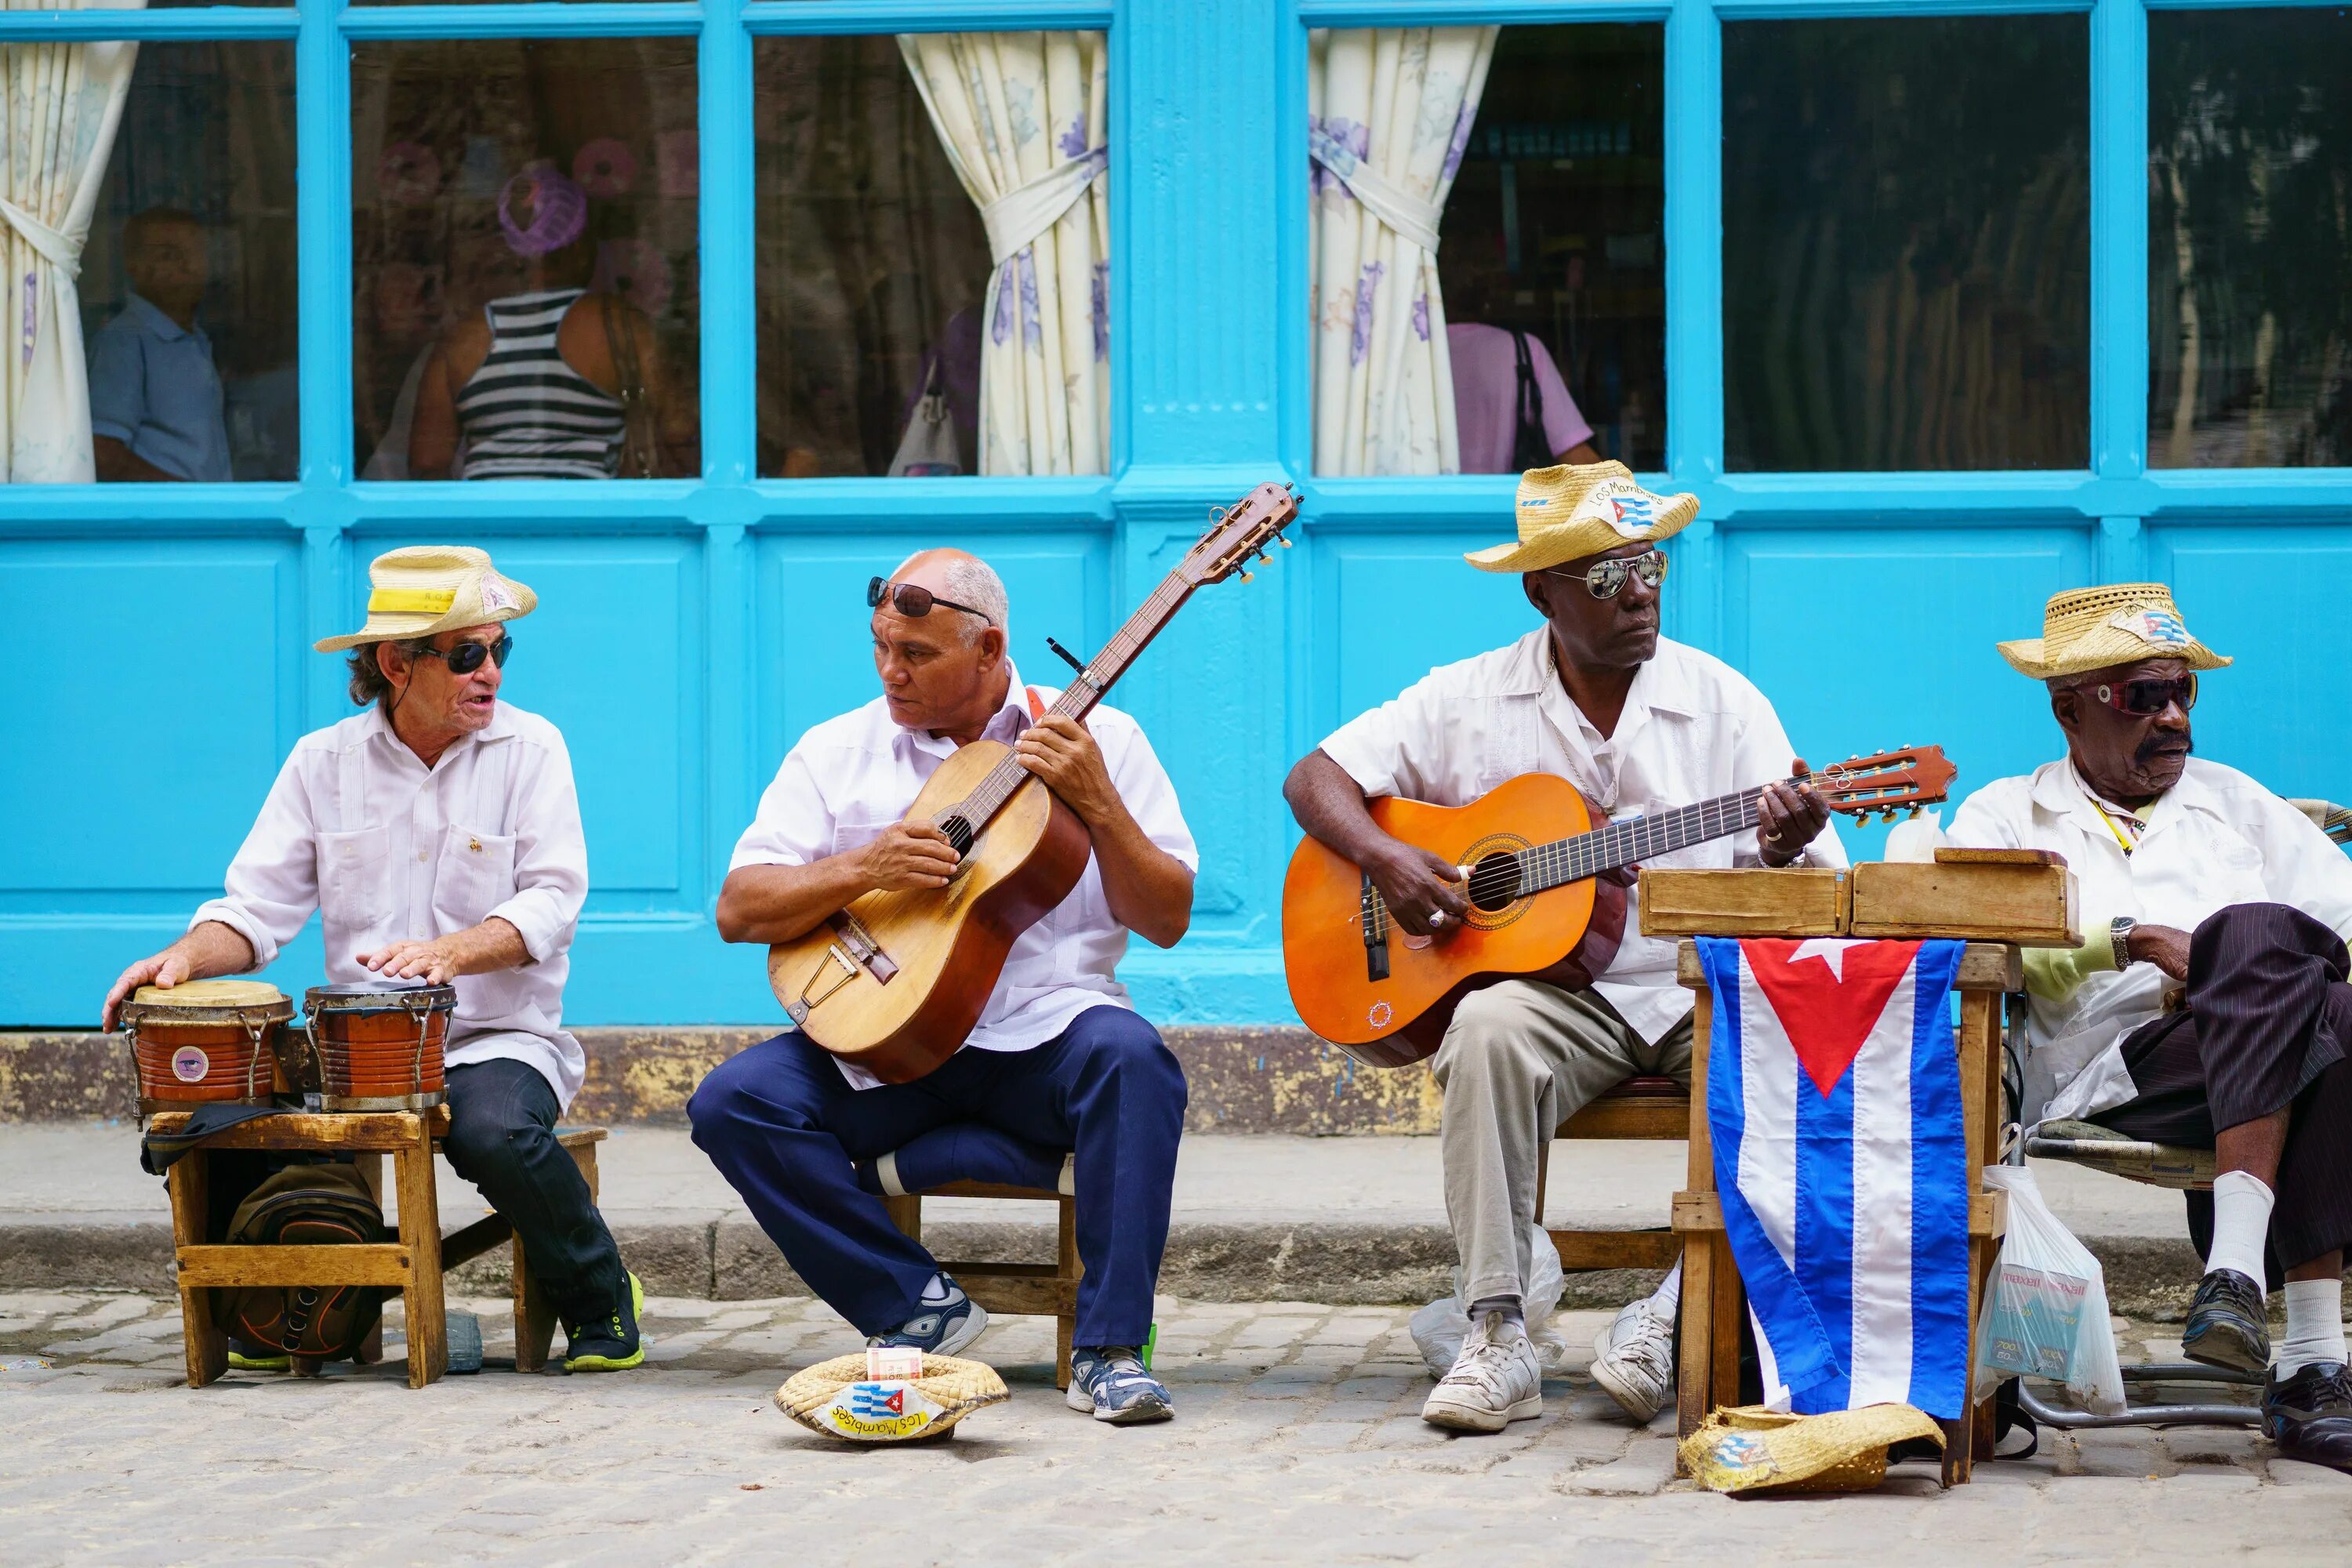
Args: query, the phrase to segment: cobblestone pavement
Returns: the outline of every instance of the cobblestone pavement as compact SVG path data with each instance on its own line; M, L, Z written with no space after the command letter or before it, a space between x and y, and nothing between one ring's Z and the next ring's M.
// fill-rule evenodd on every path
M501 1559L627 1564L772 1559L850 1563L1215 1563L1562 1560L1574 1563L1838 1560L1906 1543L1992 1563L2216 1561L2343 1563L2352 1530L2352 1478L2283 1460L2248 1432L2045 1434L2040 1458L1979 1468L1976 1485L1941 1493L1925 1466L1902 1466L1878 1494L1830 1500L1735 1502L1672 1481L1671 1416L1633 1430L1582 1374L1583 1350L1547 1388L1546 1415L1496 1437L1450 1437L1417 1419L1427 1384L1400 1309L1162 1301L1160 1365L1180 1405L1171 1425L1115 1431L1065 1409L1051 1384L1049 1321L1000 1321L972 1352L1003 1370L1015 1395L936 1446L856 1449L806 1433L775 1410L769 1396L790 1370L858 1346L847 1326L811 1301L649 1300L650 1365L604 1378L516 1377L504 1302L477 1300L491 1363L482 1373L410 1392L398 1360L313 1381L236 1374L200 1394L183 1387L176 1302L131 1294L0 1294L0 1553L5 1563L441 1562ZM1601 1314L1556 1319L1570 1346L1590 1343ZM2141 1329L2126 1353L2177 1354Z

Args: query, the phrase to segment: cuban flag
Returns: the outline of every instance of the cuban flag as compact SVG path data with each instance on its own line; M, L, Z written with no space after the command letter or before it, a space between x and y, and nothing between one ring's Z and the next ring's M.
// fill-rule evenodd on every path
M1955 941L1894 942L1697 939L1714 1007L1706 1089L1717 1184L1731 1249L1749 1296L1768 1400L1805 1415L1900 1401L1947 1421L1964 1414L1968 1373L1969 1202L1962 1102L1948 1000L1964 944Z
M850 1392L852 1414L862 1420L877 1420L905 1414L905 1387L901 1384L887 1384L862 1382L853 1385Z

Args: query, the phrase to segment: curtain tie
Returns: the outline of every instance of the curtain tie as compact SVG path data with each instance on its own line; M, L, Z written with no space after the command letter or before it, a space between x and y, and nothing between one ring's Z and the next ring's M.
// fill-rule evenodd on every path
M1047 171L980 208L994 263L1001 265L1029 247L1064 216L1107 167L1107 147L1097 146L1074 160Z
M1309 157L1328 169L1371 215L1398 236L1433 256L1438 248L1438 228L1444 213L1441 205L1416 196L1376 172L1370 165L1318 125L1309 131Z
M48 225L4 197L0 197L0 221L14 228L31 247L60 270L69 281L78 277L84 241Z

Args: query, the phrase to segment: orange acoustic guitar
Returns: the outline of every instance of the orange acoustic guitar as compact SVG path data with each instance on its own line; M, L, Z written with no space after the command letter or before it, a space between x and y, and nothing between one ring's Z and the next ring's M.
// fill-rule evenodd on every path
M959 748L928 781L906 816L940 827L962 858L945 889L867 892L800 938L771 946L770 983L793 1025L819 1045L894 1084L923 1077L958 1049L978 1019L1016 938L1071 893L1090 862L1091 840L1081 820L996 742L980 741ZM1297 498L1286 486L1267 482L1213 516L1212 525L1111 641L1082 667L1049 711L1081 721L1200 585L1225 580L1264 552L1297 516Z
M1393 927L1371 876L1312 837L1304 838L1291 860L1283 894L1283 949L1291 997L1307 1028L1372 1066L1401 1067L1434 1054L1458 1001L1471 991L1506 978L1525 977L1580 990L1606 970L1622 938L1628 871L1643 860L1757 826L1760 790L1748 790L1665 812L1593 826L1599 814L1571 783L1555 775L1532 773L1511 779L1466 806L1446 808L1397 796L1370 801L1371 819L1385 832L1461 867L1471 908L1462 925L1437 936L1415 937ZM1932 746L1855 758L1790 783L1810 782L1835 812L1866 816L1942 801L1957 770Z

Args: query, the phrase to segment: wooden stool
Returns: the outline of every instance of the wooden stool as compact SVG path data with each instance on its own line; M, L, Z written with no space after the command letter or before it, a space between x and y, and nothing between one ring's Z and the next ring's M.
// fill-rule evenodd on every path
M1590 1102L1559 1126L1554 1137L1601 1140L1681 1141L1688 1135L1691 1094L1679 1081L1663 1076L1638 1076L1626 1079ZM1559 1255L1563 1273L1623 1268L1667 1269L1681 1257L1683 1240L1670 1227L1639 1230L1581 1230L1545 1227ZM1549 1143L1539 1154L1535 1215L1540 1225L1544 1210Z
M1069 1163L1065 1163L1062 1190L1013 1186L970 1181L953 1183L903 1196L883 1198L894 1224L911 1239L921 1240L921 1203L926 1196L987 1198L1049 1202L1057 1205L1057 1261L1050 1265L941 1260L938 1268L953 1277L985 1311L1013 1315L1050 1315L1056 1320L1055 1384L1066 1390L1070 1380L1076 1291L1082 1273L1076 1240L1075 1201L1069 1191Z
M546 1363L558 1318L556 1310L529 1267L522 1242L504 1217L492 1213L445 1237L441 1242L442 1268L451 1270L504 1244L511 1244L511 1291L513 1303L516 1371L523 1373L541 1372ZM578 1165L593 1201L599 1194L596 1145L609 1136L606 1128L592 1127L557 1128L554 1137Z

